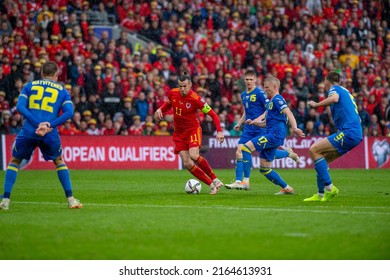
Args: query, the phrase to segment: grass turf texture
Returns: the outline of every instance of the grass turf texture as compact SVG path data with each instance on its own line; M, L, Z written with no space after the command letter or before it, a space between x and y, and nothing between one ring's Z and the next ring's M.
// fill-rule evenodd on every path
M186 171L79 171L71 170L75 196L84 204L84 209L68 209L62 189L54 171L20 171L11 199L10 211L0 211L0 259L7 260L37 259L41 260L58 259L92 260L109 259L115 260L178 259L188 260L231 259L316 259L390 259L390 172L386 170L330 170L333 180L341 194L328 203L304 203L303 199L316 193L315 170L278 170L281 176L296 189L297 194L292 196L274 196L278 188L261 176L257 170L252 171L251 191L242 191L222 189L217 196L208 195L209 188L205 184L200 195L187 195L184 190L184 183L192 176ZM234 175L234 170L216 170L223 182L229 183ZM3 183L5 172L0 172L0 178Z

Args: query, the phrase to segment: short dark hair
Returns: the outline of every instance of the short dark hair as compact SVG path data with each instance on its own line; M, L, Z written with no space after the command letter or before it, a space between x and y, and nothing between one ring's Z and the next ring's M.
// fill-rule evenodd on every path
M255 70L251 69L249 69L247 70L246 71L244 75L246 76L249 75L256 76L257 75Z
M341 79L341 75L338 73L334 71L332 71L327 74L326 79L329 83L334 84L339 84Z
M191 78L187 71L182 71L184 72L180 75L178 80L181 82L183 82L187 80L190 82L191 82Z
M42 68L42 74L43 76L52 77L56 74L58 70L58 66L55 62L51 61L49 61L45 63Z

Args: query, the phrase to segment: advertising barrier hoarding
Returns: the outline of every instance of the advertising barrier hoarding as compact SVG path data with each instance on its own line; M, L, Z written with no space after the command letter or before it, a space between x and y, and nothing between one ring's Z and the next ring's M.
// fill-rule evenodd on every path
M65 161L70 169L173 169L178 169L180 165L179 157L174 152L174 146L171 137L163 136L156 137L140 136L61 136L62 141L63 157ZM54 169L53 162L46 162L37 148L29 161L23 163L23 169ZM6 163L10 160L11 156L12 146L15 136L5 135L5 153ZM3 170L5 168L3 163Z
M213 137L204 137L203 145L204 154L212 167L217 168L235 168L235 153L238 143L239 138L228 137L225 142L221 144ZM275 168L315 168L309 154L309 149L311 145L322 139L322 137L308 137L304 138L290 137L285 140L284 147L291 147L300 157L300 161L297 165L292 159L288 158L274 160L272 167ZM365 162L364 141L362 141L356 148L346 155L336 160L335 162L331 163L331 168L366 168ZM260 168L260 160L258 156L253 156L252 159L254 168Z
M63 156L70 169L182 169L181 162L178 156L174 154L174 144L170 136L62 136ZM329 165L333 168L390 168L390 138L382 137L365 137L359 145L349 153ZM235 153L239 138L235 137L227 137L224 143L219 144L215 137L204 137L201 153L209 162L213 168L220 168L235 169ZM308 137L304 138L288 137L285 142L284 147L291 147L301 157L298 164L288 158L275 160L272 168L315 168L309 154L309 147L322 137ZM37 148L31 159L22 163L22 169L53 169L53 164L44 160L42 155ZM2 154L0 158L1 166L4 171L10 158L12 146L15 135L2 135ZM253 156L253 168L260 168L260 158Z

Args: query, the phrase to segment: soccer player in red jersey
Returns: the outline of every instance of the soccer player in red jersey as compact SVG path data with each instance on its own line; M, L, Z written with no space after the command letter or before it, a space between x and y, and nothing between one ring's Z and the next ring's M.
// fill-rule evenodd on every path
M155 119L159 121L163 119L163 114L172 108L174 113L174 124L175 130L172 136L175 144L175 153L179 154L186 169L193 175L201 181L210 186L210 194L216 194L223 184L216 176L206 159L199 155L199 151L202 140L202 131L198 120L195 113L199 110L208 115L213 119L217 132L216 139L221 143L225 140L222 131L219 119L217 115L206 102L204 99L191 89L192 86L191 77L185 73L178 78L178 88L172 88L168 94L168 99L154 114Z

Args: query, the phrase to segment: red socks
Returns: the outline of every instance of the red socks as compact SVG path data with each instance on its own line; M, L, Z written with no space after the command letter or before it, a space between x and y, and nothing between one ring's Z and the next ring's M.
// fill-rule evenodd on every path
M196 161L196 163L208 176L209 177L213 180L217 178L211 167L206 159L201 156L200 155Z
M189 168L189 172L193 175L198 179L208 185L209 185L213 182L212 181L206 174L203 170L196 165L194 165L190 170Z

